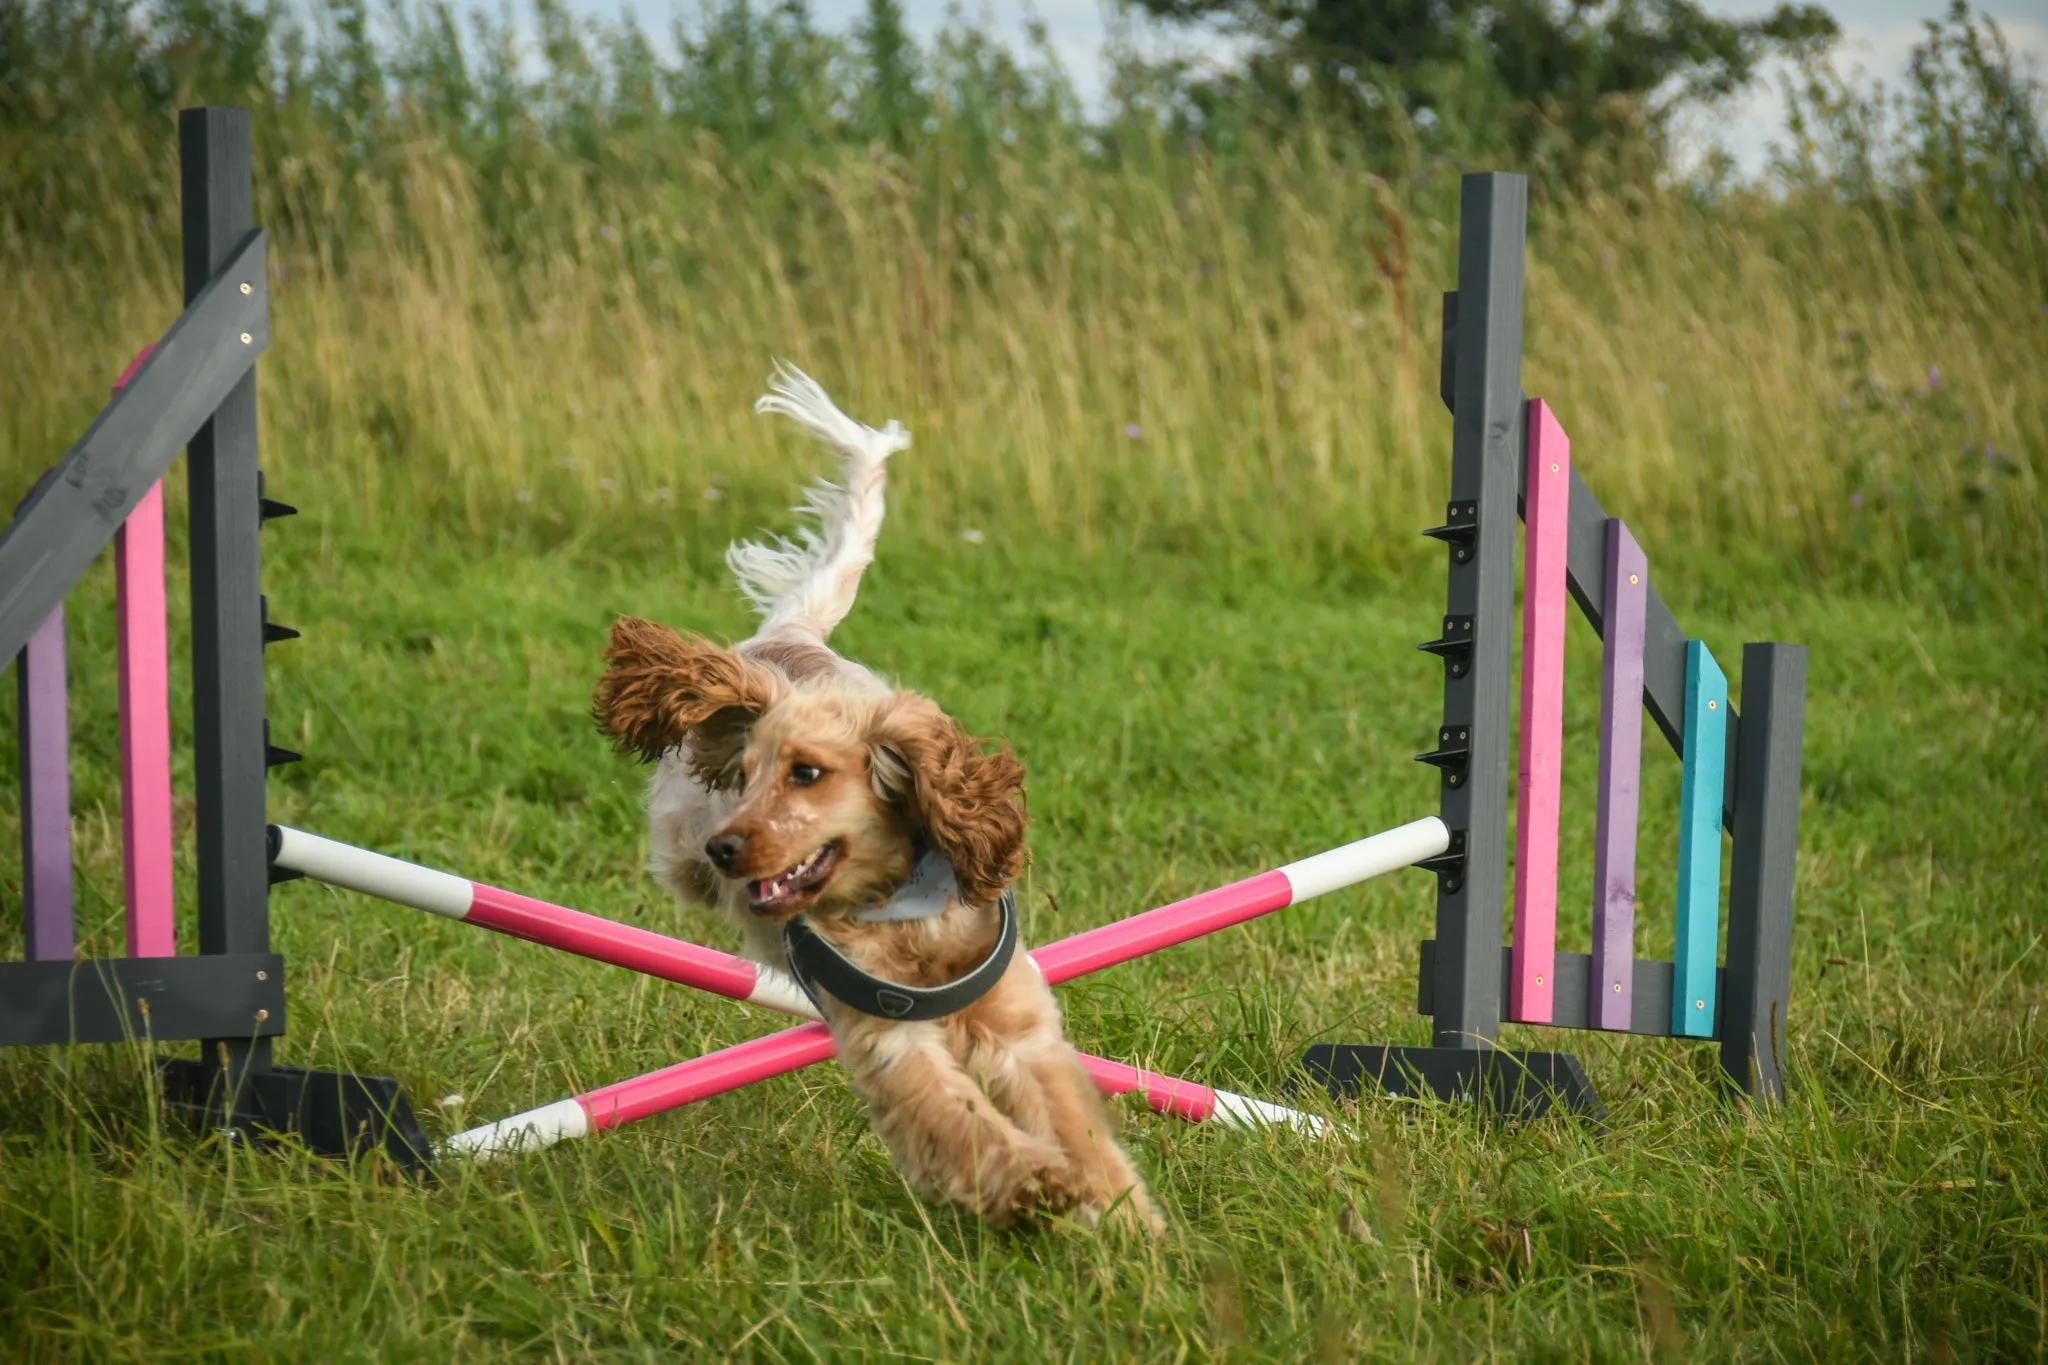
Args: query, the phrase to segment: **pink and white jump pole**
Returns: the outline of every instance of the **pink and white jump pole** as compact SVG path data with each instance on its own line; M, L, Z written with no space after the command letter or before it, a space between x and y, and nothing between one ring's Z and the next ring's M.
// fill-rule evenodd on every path
M1049 984L1057 984L1437 856L1449 846L1446 828L1437 817L1427 818L1040 948L1030 955ZM744 1000L761 988L765 1005L784 1009L793 993L804 1008L785 1012L812 1013L792 981L764 987L765 971L751 962L557 907L291 830L279 829L275 861L325 881L557 946L553 939L537 937L535 906L595 923L612 952L628 952L643 937L667 946L677 970L701 974L703 982L671 974L671 978ZM515 1148L533 1149L647 1117L828 1059L834 1052L828 1029L813 1022L454 1135L444 1143L444 1151L490 1154ZM1312 1115L1084 1055L1089 1072L1109 1094L1141 1090L1152 1108L1196 1121L1213 1120L1237 1127L1288 1123L1321 1128ZM643 969L612 955L600 959Z
M322 881L730 998L814 1019L817 1013L789 975L731 955L285 827L272 827L272 862ZM454 1136L445 1149L487 1154L514 1145L537 1147L660 1112L832 1056L829 1034L820 1026L762 1039ZM1369 866L1391 853L1384 834L1040 949L1032 958L1050 982L1069 979L1388 870ZM1080 1053L1080 1059L1101 1088L1111 1094L1141 1091L1153 1109L1187 1119L1253 1127L1280 1124L1320 1129L1321 1121L1299 1111ZM1409 863L1442 850L1430 847L1410 858Z
M816 1011L790 976L736 956L595 915L563 907L292 828L270 826L271 862L322 882L611 965L789 1014L817 1018Z

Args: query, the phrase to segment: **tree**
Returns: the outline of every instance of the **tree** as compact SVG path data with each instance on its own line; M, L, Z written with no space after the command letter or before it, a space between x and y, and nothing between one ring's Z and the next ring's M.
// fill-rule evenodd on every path
M1284 103L1315 96L1368 122L1388 105L1424 123L1458 121L1466 133L1503 135L1521 151L1547 134L1561 133L1577 147L1603 141L1625 126L1656 128L1679 102L1725 96L1748 84L1768 56L1809 54L1825 47L1839 34L1834 20L1817 5L1786 3L1762 19L1730 20L1711 17L1696 0L1135 0L1140 9L1168 22L1205 22L1252 41L1253 53L1239 80Z
M868 0L863 18L857 26L855 36L863 62L861 77L862 122L870 136L902 149L918 130L925 111L920 83L920 54L914 39L910 36L900 0Z

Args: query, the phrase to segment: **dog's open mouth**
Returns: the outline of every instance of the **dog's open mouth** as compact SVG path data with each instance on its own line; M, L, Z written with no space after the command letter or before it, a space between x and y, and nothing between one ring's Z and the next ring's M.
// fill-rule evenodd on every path
M750 910L757 912L770 912L784 909L808 899L830 876L841 856L839 844L835 841L821 846L796 865L773 878L749 881L746 888Z

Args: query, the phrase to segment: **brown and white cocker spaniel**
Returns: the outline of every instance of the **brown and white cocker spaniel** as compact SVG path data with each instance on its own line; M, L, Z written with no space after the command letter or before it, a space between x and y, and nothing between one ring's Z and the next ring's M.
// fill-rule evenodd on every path
M1006 893L1024 858L1023 770L1005 744L990 751L928 698L896 686L831 650L826 640L852 607L884 516L885 461L910 443L895 421L880 432L849 419L808 376L780 368L755 410L790 417L841 455L843 482L810 489L804 509L819 522L798 541L732 545L727 564L763 619L752 637L730 648L633 617L615 622L595 705L598 721L620 750L656 764L649 797L653 872L687 903L724 909L742 928L749 957L788 970L794 918L856 977L881 983L881 1007L851 988L852 1004L796 964L831 1030L842 1062L900 1172L923 1194L967 1206L999 1226L1052 1214L1158 1230L1162 1219L1112 1131L1109 1113L1063 1034L1059 1008L1027 955L1015 947L1013 912ZM888 1017L896 1004L976 974L986 992L941 1017Z

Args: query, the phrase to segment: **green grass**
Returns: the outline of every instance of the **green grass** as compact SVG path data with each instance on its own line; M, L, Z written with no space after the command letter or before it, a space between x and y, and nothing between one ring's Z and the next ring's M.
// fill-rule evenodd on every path
M1566 1122L1486 1129L1462 1109L1366 1102L1332 1138L1227 1134L1127 1110L1126 1137L1173 1223L1150 1247L1070 1232L1011 1236L918 1202L898 1180L831 1065L588 1140L416 1187L307 1157L235 1154L158 1127L140 1048L0 1054L0 1331L8 1358L657 1359L725 1351L765 1359L1601 1358L2041 1359L2048 1333L2048 1099L2041 792L2048 783L2048 627L2028 595L1994 589L1947 610L1933 597L1876 596L1650 544L1666 599L1733 670L1745 639L1798 640L1812 647L1787 1106L1751 1116L1711 1097L1712 1048L1509 1029L1580 1051L1613 1114L1604 1134ZM1029 766L1034 857L1023 893L1028 938L1039 942L1428 812L1439 668L1415 651L1441 607L1441 558L1395 547L1389 572L1325 569L1239 536L1202 555L1105 546L1089 556L1035 522L991 522L971 545L905 497L841 647L936 695L979 732L1008 735ZM605 625L619 611L731 635L746 622L715 561L726 539L786 502L789 480L763 465L728 498L650 519L568 507L478 535L286 486L307 513L264 532L272 613L307 632L268 661L276 738L309 756L270 779L275 818L594 911L732 948L723 926L673 907L642 873L641 771L610 756L586 716ZM273 932L290 965L289 1062L394 1073L437 1135L770 1030L777 1019L305 882L276 891ZM1064 988L1071 1034L1081 1047L1253 1094L1269 1094L1311 1040L1414 1041L1413 945L1430 930L1431 879L1409 872ZM104 951L120 929L109 570L103 564L71 597L82 931ZM1598 652L1582 625L1571 637L1563 943L1584 945ZM1639 952L1669 953L1677 764L1659 750L1647 773ZM12 783L0 797L0 838L15 839ZM902 458L943 460L939 437Z

